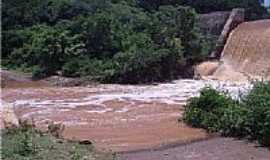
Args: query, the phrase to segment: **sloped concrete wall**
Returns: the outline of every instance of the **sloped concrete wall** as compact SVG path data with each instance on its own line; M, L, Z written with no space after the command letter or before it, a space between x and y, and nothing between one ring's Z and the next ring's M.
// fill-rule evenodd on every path
M211 56L211 57L220 59L219 58L221 57L221 54L228 38L231 31L235 28L240 24L244 22L245 20L245 11L244 9L236 8L238 9L233 9L227 21L226 22L224 27L217 41L215 48L212 53Z

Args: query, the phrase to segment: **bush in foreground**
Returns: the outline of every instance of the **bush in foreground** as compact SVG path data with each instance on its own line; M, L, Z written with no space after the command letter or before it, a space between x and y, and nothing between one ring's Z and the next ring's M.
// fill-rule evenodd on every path
M259 82L254 85L254 87L247 96L244 97L240 102L234 100L224 93L219 92L211 88L206 88L201 91L200 97L192 98L190 100L186 106L184 116L184 121L188 124L194 127L204 128L210 132L218 132L225 136L248 137L256 140L263 145L268 146L270 145L270 89L270 82Z
M239 102L235 101L228 96L224 93L221 93L211 88L206 88L201 91L200 97L191 98L185 109L184 120L189 124L195 127L198 127L206 129L211 132L219 132L225 136L238 135L240 136L246 132L240 129L244 125L246 117L246 111L245 107L240 107Z
M114 155L97 152L92 145L80 144L78 142L65 140L55 137L57 135L52 133L48 134L44 134L35 129L33 125L24 122L20 124L20 127L16 127L2 130L2 142L1 155L4 160L111 160L115 159ZM52 132L58 130L58 125L54 126L51 126L50 129Z
M256 83L254 89L244 98L243 102L246 107L247 105L248 111L249 111L247 116L248 116L247 122L249 126L250 132L253 138L257 139L260 143L266 145L270 146L270 82L262 83L264 82L258 82L260 83Z

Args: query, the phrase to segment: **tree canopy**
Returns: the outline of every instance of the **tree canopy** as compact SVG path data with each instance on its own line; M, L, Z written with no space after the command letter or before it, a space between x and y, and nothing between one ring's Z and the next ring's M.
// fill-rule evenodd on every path
M180 75L187 75L189 71L185 68L189 61L195 57L202 57L210 51L205 39L199 31L197 27L197 11L201 13L220 9L224 10L236 7L241 7L250 8L250 14L258 15L260 8L254 0L222 0L218 1L212 0L171 0L167 1L163 0L27 0L23 1L19 0L3 0L2 7L3 49L2 51L3 65L10 68L20 69L33 72L33 77L43 77L48 76L60 71L66 76L87 76L99 81L110 82L133 83L148 82L166 80L175 78Z

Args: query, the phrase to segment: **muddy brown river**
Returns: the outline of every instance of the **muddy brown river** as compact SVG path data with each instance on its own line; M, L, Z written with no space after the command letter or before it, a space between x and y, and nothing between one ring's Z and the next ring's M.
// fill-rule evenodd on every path
M183 106L189 97L199 96L199 90L206 86L210 86L217 89L227 92L235 98L239 97L239 93L244 93L252 86L246 83L235 83L210 80L177 80L170 83L166 83L153 85L115 85L111 84L90 86L86 87L72 87L68 88L62 87L31 86L23 87L14 87L2 89L1 100L11 104L14 109L17 116L23 119L33 119L39 128L44 128L51 121L65 125L64 137L69 139L92 140L99 149L103 149L115 151L128 151L152 148L178 143L182 143L206 138L209 136L204 130L191 128L177 120L181 117L184 109Z

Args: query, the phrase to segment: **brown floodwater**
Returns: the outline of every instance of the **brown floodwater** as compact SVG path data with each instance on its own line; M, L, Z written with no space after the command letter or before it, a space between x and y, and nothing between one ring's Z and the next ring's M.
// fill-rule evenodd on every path
M244 94L253 86L247 82L237 82L217 80L178 80L168 83L153 85L115 85L111 84L82 87L50 87L46 81L31 81L29 77L16 74L6 71L1 71L2 87L1 100L11 104L14 108L16 114L19 118L26 119L33 118L38 127L43 128L51 121L65 125L64 137L69 139L92 140L99 149L103 149L117 151L127 151L153 148L174 143L181 143L205 138L209 136L204 130L196 129L187 126L183 123L178 121L182 116L185 104L190 97L198 96L200 91L203 87L210 86L221 91L225 91L234 98L239 98L239 94ZM269 71L269 47L270 21L256 21L258 22L243 23L233 31L224 50L222 59L225 65L214 73L218 77L230 77L237 78L239 74L232 74L231 70L253 75L261 75ZM246 34L251 32L252 30L252 34Z
M247 89L249 86L245 84L237 84L225 82L192 80L178 80L168 83L153 85L143 85L139 86L133 85L113 85L113 84L82 87L49 87L45 85L28 84L27 86L15 85L8 87L2 89L1 99L6 102L13 105L16 115L22 119L33 119L38 127L45 128L51 121L65 125L64 137L69 139L92 140L99 149L103 149L117 151L128 151L153 148L171 144L192 141L208 137L208 135L204 130L192 128L177 120L182 117L183 107L189 97L197 96L200 89L206 86L211 85L218 89L227 89L232 95L236 95L240 89Z
M34 119L35 123L42 129L51 121L64 124L65 128L64 137L71 139L92 140L98 148L116 151L125 151L150 148L177 142L205 138L207 135L203 130L190 128L176 120L181 117L183 109L181 105L175 104L169 104L157 102L147 102L136 100L107 100L98 102L97 97L95 102L87 99L87 96L102 95L102 90L99 94L95 89L75 88L38 88L3 89L2 99L15 105L15 112L18 117L24 119Z

